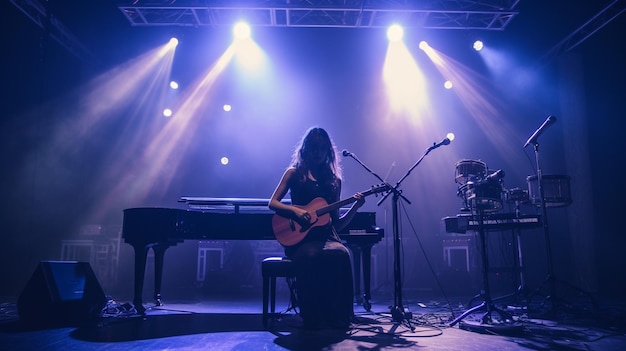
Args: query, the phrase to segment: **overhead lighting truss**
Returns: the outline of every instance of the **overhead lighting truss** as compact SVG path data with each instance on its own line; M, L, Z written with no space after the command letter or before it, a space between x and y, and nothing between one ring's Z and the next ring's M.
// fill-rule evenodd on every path
M612 2L602 9L595 15L581 26L572 32L546 53L540 60L543 63L548 62L555 57L557 57L562 54L573 50L597 32L621 15L626 12L626 4L619 0L613 0Z
M131 0L119 5L119 9L133 26L189 26L193 27L210 26L229 26L242 19L255 26L284 27L382 28L397 22L407 28L415 27L431 29L457 29L490 30L502 31L518 13L516 7L520 0L484 0L478 1L458 0L286 0L211 1L187 0Z
M59 19L52 15L46 7L36 0L10 0L11 3L28 17L38 26L43 29L48 36L60 44L77 57L86 62L94 62L95 58L93 54L63 25Z

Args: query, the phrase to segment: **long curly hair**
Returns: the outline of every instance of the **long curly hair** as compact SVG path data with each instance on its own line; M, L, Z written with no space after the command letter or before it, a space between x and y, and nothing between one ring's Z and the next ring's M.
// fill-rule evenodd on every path
M300 176L304 178L310 169L310 165L307 165L307 150L313 142L317 142L321 139L324 144L328 145L327 156L323 164L322 173L324 179L322 181L334 183L340 181L342 177L342 171L337 152L336 146L327 131L319 127L310 127L304 134L300 141L296 144L290 165L290 167L294 167Z

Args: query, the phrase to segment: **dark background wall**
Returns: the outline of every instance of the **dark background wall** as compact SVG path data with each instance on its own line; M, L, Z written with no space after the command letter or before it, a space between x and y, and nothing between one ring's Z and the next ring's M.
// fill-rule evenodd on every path
M489 73L485 65L466 49L473 32L412 32L407 34L412 51L431 79L439 74L424 56L417 56L416 42L424 38L451 57L490 79L484 96L498 111L485 117L494 129L477 122L454 94L428 87L438 126L390 119L380 104L384 95L378 76L387 45L383 30L346 30L271 28L256 30L256 39L272 58L276 84L261 94L253 87L240 86L235 71L223 74L212 96L236 102L240 112L225 120L215 105L200 113L191 144L176 153L177 165L163 164L162 173L175 174L169 181L157 180L146 186L142 155L155 134L145 133L149 121L130 117L148 104L132 103L112 109L93 127L87 123L93 110L82 105L108 102L93 95L95 78L112 76L114 69L166 41L172 33L182 36L172 73L188 86L220 55L230 41L228 29L131 28L113 6L103 1L90 9L50 3L58 15L96 55L87 63L68 52L10 4L4 4L0 16L5 39L1 69L3 116L0 120L1 207L0 294L17 296L39 260L60 259L61 240L79 238L80 228L87 224L121 226L122 209L137 206L178 207L178 196L269 197L300 134L312 124L329 128L339 147L351 150L380 175L393 182L401 178L427 147L451 130L458 136L451 145L432 152L406 180L402 187L411 204L402 206L404 280L407 290L438 290L434 280L442 265L441 217L458 214L460 205L454 181L455 163L461 159L482 159L492 168L506 170L505 187L526 189L526 177L533 173L533 148L521 149L523 143L548 115L556 115L559 121L542 137L540 153L545 173L571 175L574 205L549 211L555 270L559 277L602 295L624 297L624 279L618 268L625 266L621 203L626 194L621 183L625 101L624 86L624 16L620 16L569 53L544 61L539 59L563 38L603 8L599 5L583 7L557 1L546 4L520 3L520 14L504 32L480 33L512 58L500 74ZM386 229L387 236L376 248L379 285L387 284L391 278L391 222L389 201L377 206L378 198L371 198L364 210L377 212L377 223ZM541 230L531 230L524 240L530 287L539 286L546 273L545 246ZM168 251L171 275L188 282L195 280L195 242ZM342 159L346 181L344 196L378 183L351 159ZM131 280L131 248L123 243L117 282L105 283L105 290L125 295ZM230 168L217 167L212 161L227 151L236 155ZM560 13L564 5L571 9L566 17ZM294 91L301 94L281 99Z

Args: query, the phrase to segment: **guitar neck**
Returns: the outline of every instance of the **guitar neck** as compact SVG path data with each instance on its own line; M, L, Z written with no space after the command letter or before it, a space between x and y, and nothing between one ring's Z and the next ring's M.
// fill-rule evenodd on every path
M343 206L351 203L356 201L356 197L354 196L348 198L328 205L320 208L315 212L319 216L338 209ZM379 187L372 189L368 190L361 193L364 197L377 193L384 191L388 188L385 187Z
M357 200L356 199L353 195L352 197L333 203L318 209L316 212L317 216L320 216L329 212L331 212L338 209L343 206L351 203Z

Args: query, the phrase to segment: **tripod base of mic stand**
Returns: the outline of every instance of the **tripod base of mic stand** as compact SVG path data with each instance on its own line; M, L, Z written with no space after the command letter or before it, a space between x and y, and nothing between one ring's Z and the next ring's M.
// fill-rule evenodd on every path
M395 306L390 306L390 312L393 322L398 325L405 323L405 326L409 328L412 332L416 328L411 324L412 314L410 311L406 311L402 306L397 305Z
M396 322L410 321L412 317L412 313L410 312L404 311L402 307L398 306L392 306L391 308L390 306L390 311L392 318L393 321Z
M519 286L516 291L505 295L499 296L492 298L492 302L498 302L502 303L503 302L507 304L507 309L512 308L524 310L527 308L529 299L530 293L525 286Z
M496 307L489 301L483 301L482 303L467 310L449 324L451 327L459 323L460 328L472 331L481 332L488 332L511 333L521 331L523 330L523 325L514 321L511 314ZM477 321L464 321L465 318L480 311L484 311L479 320ZM499 318L495 318L494 314L499 316Z
M549 276L544 281L541 286L534 290L530 295L528 299L528 309L534 311L539 311L545 309L547 313L554 313L570 311L594 311L598 309L597 303L594 297L589 293L577 287L563 281L557 280L554 276ZM564 298L557 292L557 285L568 291L569 300ZM537 296L542 296L541 301L535 302Z
M495 323L487 324L474 321L461 321L458 328L474 332L482 333L506 335L511 335L523 333L525 327L520 323L515 322L505 323Z

